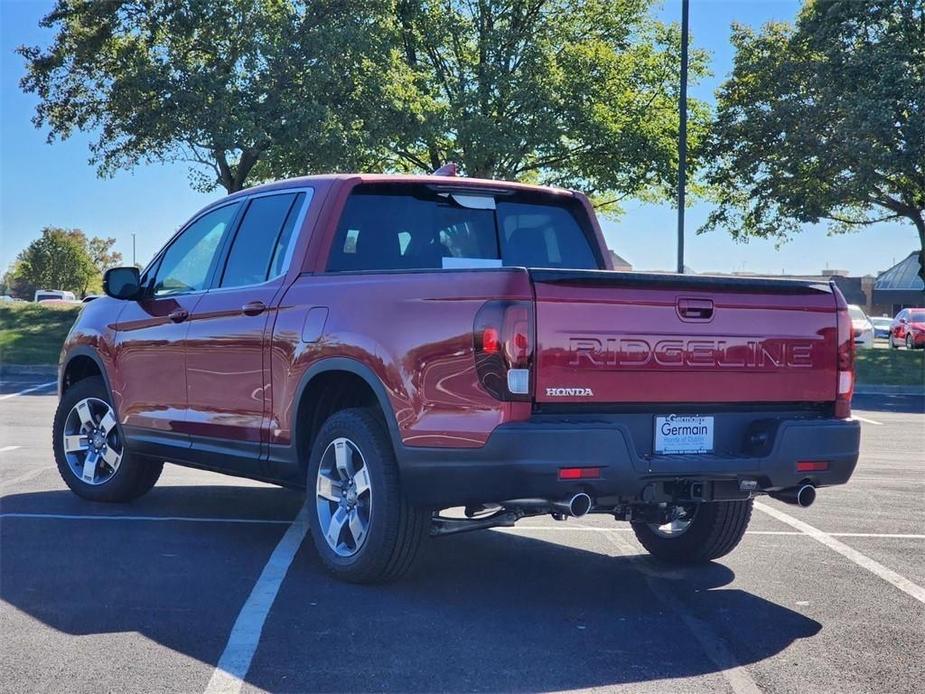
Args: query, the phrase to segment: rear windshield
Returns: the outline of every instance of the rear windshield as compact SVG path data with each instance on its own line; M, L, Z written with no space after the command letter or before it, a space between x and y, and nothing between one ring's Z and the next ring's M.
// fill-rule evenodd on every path
M849 305L848 310L850 317L854 320L864 320L867 318L862 309L858 307Z
M327 269L331 271L454 269L514 266L582 269L602 268L593 250L589 235L570 208L540 200L511 197L465 198L421 188L410 192L361 191L353 193L348 200L332 247Z

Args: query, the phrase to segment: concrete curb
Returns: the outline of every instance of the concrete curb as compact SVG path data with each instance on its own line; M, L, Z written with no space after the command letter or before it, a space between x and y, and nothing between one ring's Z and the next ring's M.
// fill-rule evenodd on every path
M46 378L53 381L57 376L57 365L29 365L7 364L0 364L0 378L25 377L25 376Z
M874 385L858 384L855 388L854 394L859 395L925 395L925 386L907 385Z

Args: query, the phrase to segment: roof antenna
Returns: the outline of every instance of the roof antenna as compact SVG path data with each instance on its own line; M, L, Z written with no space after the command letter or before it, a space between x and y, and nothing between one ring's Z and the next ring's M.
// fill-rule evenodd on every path
M454 162L448 162L434 171L433 171L431 175L438 176L443 176L456 177L458 172L458 165Z

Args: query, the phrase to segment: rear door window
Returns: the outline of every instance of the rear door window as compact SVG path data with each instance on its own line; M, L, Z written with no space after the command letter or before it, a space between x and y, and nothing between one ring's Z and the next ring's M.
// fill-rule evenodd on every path
M279 275L284 271L283 262L292 237L298 212L305 197L303 192L255 197L250 203L235 234L220 283L220 287L232 287L259 284Z
M499 199L487 209L461 205L449 195L433 192L423 187L412 194L368 192L355 192L348 198L329 257L327 271L354 271L479 268L507 266L549 267L596 269L600 267L584 230L569 210L561 206Z

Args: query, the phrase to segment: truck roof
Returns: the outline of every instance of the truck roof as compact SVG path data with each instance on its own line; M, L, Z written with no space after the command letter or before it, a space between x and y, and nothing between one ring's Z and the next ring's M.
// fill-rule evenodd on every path
M346 181L358 184L367 183L396 183L430 185L441 185L482 189L495 189L539 192L572 196L574 192L565 189L500 180L447 176L395 174L353 173L315 175L285 179L251 187L233 194L229 197L241 196L265 191L310 185L317 182L329 183L335 181Z

